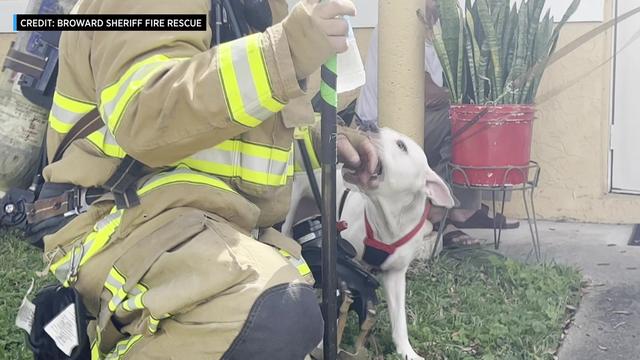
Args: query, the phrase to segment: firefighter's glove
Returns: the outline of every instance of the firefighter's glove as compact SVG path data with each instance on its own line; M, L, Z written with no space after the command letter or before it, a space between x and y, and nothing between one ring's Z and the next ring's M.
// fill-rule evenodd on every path
M305 79L314 72L333 55L346 51L348 47L347 37L348 33L348 23L342 16L354 16L356 11L351 0L303 0L293 10L283 23L283 27L287 37L294 65L298 79Z
M337 143L338 161L344 164L343 172L343 176L346 181L362 188L374 188L378 186L378 176L380 172L380 163L376 148L368 135L355 129L340 127L338 131Z

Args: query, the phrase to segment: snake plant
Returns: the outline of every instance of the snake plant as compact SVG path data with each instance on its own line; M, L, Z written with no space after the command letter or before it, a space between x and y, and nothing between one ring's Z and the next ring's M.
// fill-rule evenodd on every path
M546 0L523 0L520 6L512 5L510 0L467 0L463 9L457 0L438 0L440 20L433 28L433 44L443 66L445 78L450 92L452 102L459 104L531 104L534 100L545 68L556 47L561 29L579 6L581 0L573 0L561 20L556 24L549 11L542 15Z

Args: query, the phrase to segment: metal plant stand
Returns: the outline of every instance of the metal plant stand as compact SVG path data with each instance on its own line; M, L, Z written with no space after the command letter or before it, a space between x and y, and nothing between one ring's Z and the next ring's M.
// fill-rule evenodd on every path
M453 179L453 175L457 173L462 175L464 179L464 183L460 184L449 181L455 187L475 190L488 191L492 192L492 208L493 218L496 219L496 194L501 195L500 214L504 213L506 194L509 191L513 192L522 191L523 201L532 241L533 249L537 261L540 261L541 255L541 250L533 194L538 185L540 173L540 167L538 163L531 161L528 166L490 167L480 167L462 166L451 163L448 164L448 170L449 180ZM496 181L497 184L506 184L492 186L472 184L469 180L468 171L471 170L493 171L499 173L505 172L502 181ZM499 248L501 239L502 229L502 220L498 223L494 222L494 241L495 249ZM523 183L515 185L509 185L507 179L514 173L520 173L522 178L527 179Z

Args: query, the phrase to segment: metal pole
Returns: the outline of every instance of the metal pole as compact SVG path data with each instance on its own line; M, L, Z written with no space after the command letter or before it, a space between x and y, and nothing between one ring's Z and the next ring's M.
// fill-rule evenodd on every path
M321 128L322 148L321 152L323 201L322 216L323 239L322 246L322 306L325 317L324 330L323 355L325 360L335 360L337 356L337 275L336 271L337 251L336 187L335 189L337 154L336 144L337 120L337 56L333 56L321 69L321 96L323 100L321 118Z

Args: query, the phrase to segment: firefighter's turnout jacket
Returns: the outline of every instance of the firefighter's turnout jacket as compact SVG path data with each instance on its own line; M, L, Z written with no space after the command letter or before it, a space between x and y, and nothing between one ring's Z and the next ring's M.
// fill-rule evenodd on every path
M321 340L322 321L313 292L302 275L310 273L296 246L268 227L284 219L289 206L293 166L293 129L315 121L302 81L334 53L329 43L302 6L296 6L288 17L286 0L270 0L275 25L263 32L210 48L212 32L65 32L61 38L59 78L49 122L47 141L49 158L77 120L97 107L105 126L69 147L61 160L46 167L44 174L48 182L76 184L85 187L101 187L127 154L153 169L138 182L139 206L119 210L107 196L56 233L45 238L45 255L52 273L68 286L74 286L81 294L89 313L97 319L89 328L93 358L178 359L290 359L300 358ZM97 1L82 0L77 13L104 14L209 13L211 0Z

